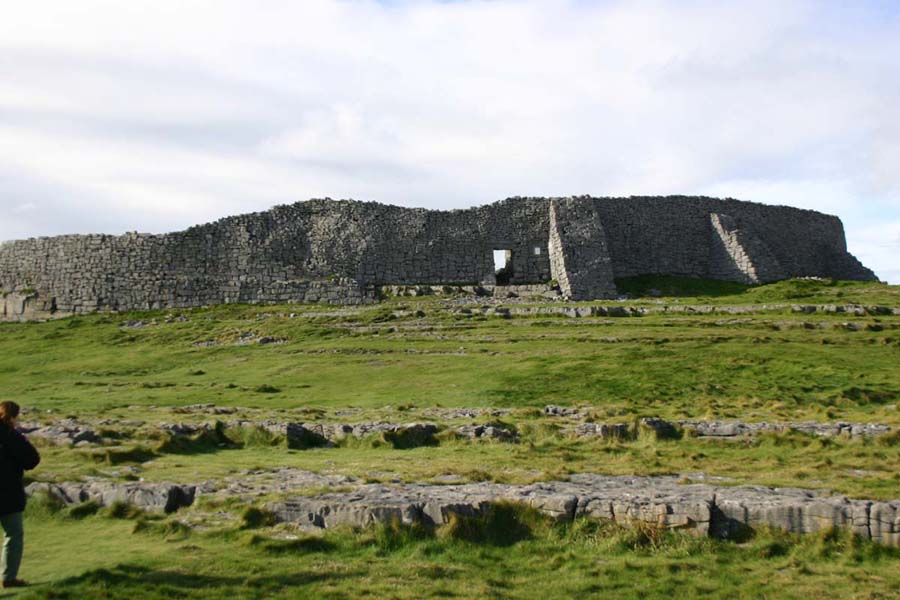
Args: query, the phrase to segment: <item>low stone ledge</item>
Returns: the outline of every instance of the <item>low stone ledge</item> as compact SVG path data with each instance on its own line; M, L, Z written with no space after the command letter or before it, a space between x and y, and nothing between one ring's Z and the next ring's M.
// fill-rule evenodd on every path
M226 422L212 421L204 423L159 423L155 429L175 438L189 438L201 435L219 436L221 428L258 428L271 434L284 436L288 443L299 448L334 445L346 437L359 439L376 435L416 436L428 441L441 430L451 431L461 438L509 441L519 438L514 428L488 422L480 424L476 422L458 425L441 425L430 422L395 423L380 421L370 421L355 423L325 423L301 421L247 420L233 420ZM636 437L638 430L648 430L660 438L672 439L680 437L679 427L700 438L737 439L767 433L781 433L793 431L822 437L869 438L888 434L895 430L891 426L877 423L829 422L758 422L679 420L670 422L656 417L645 417L638 421L637 428L631 423L586 421L566 426L560 430L560 434L584 438L630 439ZM144 422L105 420L93 424L71 419L62 419L48 424L25 422L18 428L25 434L55 445L90 446L103 444L105 439L101 426L125 425L139 428ZM565 419L590 419L591 409L548 405L543 410L544 416ZM450 418L476 418L480 416L504 416L503 411L460 410L438 415ZM210 414L234 414L239 409L225 408L209 408L215 405L196 405ZM192 407L182 407L173 412L191 412Z
M362 439L370 436L385 435L392 439L396 438L402 446L402 440L415 445L425 445L436 442L434 437L441 429L437 424L425 422L393 423L376 421L351 424L302 422L258 421L231 421L223 425L227 428L258 428L274 435L283 436L289 445L299 447L332 446L346 438ZM460 437L474 439L514 440L518 434L511 429L494 425L468 424L448 428ZM180 424L161 424L158 428L175 437L190 437L216 431L216 424Z
M509 428L493 425L469 424L471 425L464 425L452 428L452 431L459 437L474 439L491 439L505 441L513 441L517 439L518 435L516 431Z
M35 423L23 422L16 428L23 433L55 445L87 445L100 443L103 439L94 429L73 419L64 419L48 425Z
M643 524L723 539L744 540L760 527L770 527L801 535L834 528L849 530L860 537L891 546L900 546L900 500L882 501L852 499L823 490L753 486L724 486L719 478L706 478L701 474L685 476L609 476L593 474L574 474L569 480L517 485L487 482L456 484L405 483L364 483L356 478L283 468L275 471L248 472L238 477L192 485L139 482L122 483L93 479L82 483L32 483L27 489L30 496L41 491L69 506L92 500L105 507L120 501L153 512L171 512L192 504L199 493L236 498L252 503L273 493L288 498L267 504L277 520L307 527L330 528L345 525L363 527L396 519L405 523L421 523L432 526L447 523L452 515L477 516L499 501L527 505L554 519L569 521L581 517L609 520L625 526ZM303 491L314 491L316 495L304 496Z
M827 437L839 436L844 435L852 438L861 437L873 437L891 433L892 429L889 425L870 423L833 422L765 422L747 423L736 421L676 421L677 424L687 429L692 429L701 437L735 437L756 435L760 433L779 433L789 431L795 431L812 435Z
M450 513L466 516L479 515L492 503L504 501L528 505L553 518L571 520L578 516L609 520L624 525L639 523L724 539L742 539L760 527L772 527L792 533L805 534L831 528L849 529L861 537L892 546L900 546L900 501L884 502L853 500L824 491L754 486L729 487L706 484L680 484L680 478L673 476L649 477L608 476L580 474L565 482L549 482L520 486L491 483L452 485L406 484L362 484L350 492L330 492L311 497L297 497L269 504L269 508L280 521L321 528L330 528L343 525L364 526L396 519L402 522L438 525L448 522Z
M36 482L29 485L25 490L29 496L39 493L44 493L66 505L73 505L88 501L95 501L101 506L109 506L115 503L125 503L150 512L162 512L169 513L193 504L198 486L190 485L178 485L170 483L149 483L145 482L119 483L97 480L83 482L50 483Z
M640 306L623 304L603 305L567 305L563 305L531 307L527 306L516 306L510 307L492 306L465 307L449 311L454 314L469 315L480 314L490 316L512 317L543 316L560 316L572 318L601 317L635 317L655 314L720 315L746 315L790 310L795 313L810 314L818 313L833 315L837 314L852 316L883 316L900 315L900 307L847 305L801 305L779 304L745 305L660 305Z
M594 437L606 439L627 439L633 435L632 429L630 425L626 423L596 423L591 422L585 423L561 430L563 435L572 435L578 437Z
M454 284L442 285L433 285L429 284L421 285L407 284L409 285L387 285L377 286L382 296L406 297L431 296L462 296L475 298L522 299L541 301L560 299L560 291L547 284L511 285L504 286L483 284L475 285Z
M860 438L875 437L891 433L894 429L889 425L873 423L803 421L799 422L763 422L680 420L670 422L654 417L646 417L639 420L639 426L648 428L658 433L665 432L671 434L676 426L692 432L698 437L713 438L730 438L749 437L765 433L781 433L793 431L817 436L828 437L844 436L850 438ZM627 437L634 433L628 423L598 423L588 421L562 429L563 434L581 437ZM547 405L543 410L544 415L552 417L577 418L589 418L591 409Z

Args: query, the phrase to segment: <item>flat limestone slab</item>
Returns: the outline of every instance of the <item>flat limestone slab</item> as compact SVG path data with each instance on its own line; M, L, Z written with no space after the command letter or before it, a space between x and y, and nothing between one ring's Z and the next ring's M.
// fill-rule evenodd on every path
M173 512L181 508L193 504L197 490L196 486L167 483L158 483L138 482L122 483L99 480L92 480L85 482L47 483L37 482L30 484L26 490L29 495L44 493L66 505L73 505L92 501L101 506L110 506L116 503L129 504L150 512Z
M451 515L478 516L498 502L521 503L562 522L581 517L607 520L628 526L639 523L723 539L744 539L763 526L803 535L831 528L847 529L863 538L893 546L900 546L900 500L884 501L852 499L823 490L725 485L721 478L695 483L703 475L679 476L611 476L592 474L574 474L569 480L517 485L487 482L452 484L420 483L364 483L356 478L284 468L271 471L249 472L236 477L190 485L140 482L123 483L96 479L84 482L30 484L28 493L44 492L69 505L92 500L104 506L123 501L147 510L171 512L191 505L197 496L208 494L254 504L276 495L287 499L271 502L266 506L282 522L323 529L341 526L365 527L381 522L421 523L434 526L449 522Z
M407 523L438 525L448 522L450 513L472 517L482 513L494 502L512 502L528 505L553 518L569 520L582 516L610 520L623 525L642 523L726 539L740 539L763 525L793 533L810 533L829 528L849 529L861 537L894 546L900 545L900 500L888 502L849 499L826 491L756 486L728 486L705 483L684 483L680 476L641 477L576 474L568 481L545 482L526 485L475 483L455 485L417 484L362 484L347 492L332 492L271 503L269 507L281 521L322 528L344 525L365 526L394 519Z

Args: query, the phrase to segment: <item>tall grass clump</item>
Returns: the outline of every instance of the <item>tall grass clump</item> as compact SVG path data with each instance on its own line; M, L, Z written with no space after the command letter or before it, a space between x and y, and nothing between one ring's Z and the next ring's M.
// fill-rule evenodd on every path
M533 537L535 531L546 529L547 519L536 510L523 504L504 502L490 503L477 515L466 515L454 512L449 513L447 523L438 530L439 539L461 541L494 546L509 546Z
M403 523L401 519L396 516L386 521L377 524L373 527L371 541L380 553L392 552L417 543L434 538L434 529L420 522L408 523Z

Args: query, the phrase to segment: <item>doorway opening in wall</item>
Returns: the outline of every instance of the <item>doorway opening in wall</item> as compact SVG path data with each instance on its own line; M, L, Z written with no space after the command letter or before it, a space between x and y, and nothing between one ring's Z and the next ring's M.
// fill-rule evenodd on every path
M509 285L513 274L512 255L512 251L504 249L494 249L493 254L495 273L496 285Z

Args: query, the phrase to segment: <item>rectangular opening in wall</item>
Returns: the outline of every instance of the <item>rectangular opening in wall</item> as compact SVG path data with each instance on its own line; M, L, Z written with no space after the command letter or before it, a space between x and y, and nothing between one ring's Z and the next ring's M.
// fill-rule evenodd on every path
M493 252L493 256L495 271L496 285L509 285L512 275L512 251L505 249L495 249Z
M536 256L540 256L542 253L541 247L539 246L534 246L533 250L533 254Z

